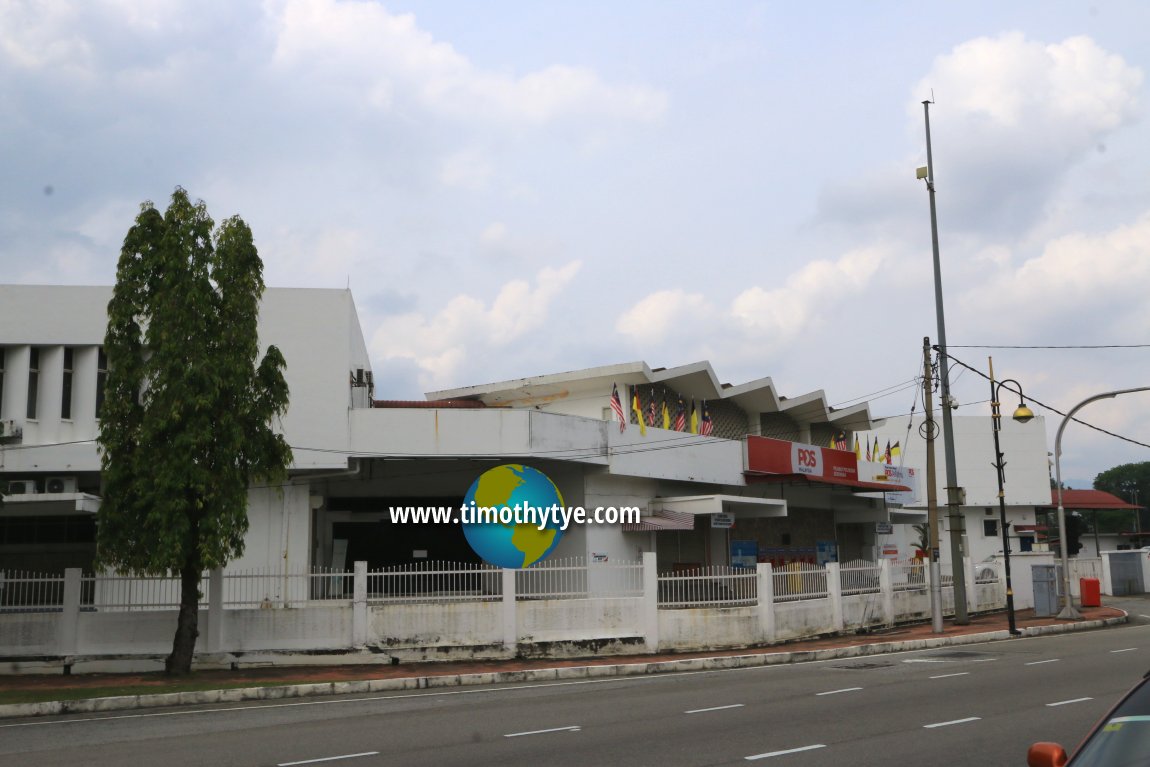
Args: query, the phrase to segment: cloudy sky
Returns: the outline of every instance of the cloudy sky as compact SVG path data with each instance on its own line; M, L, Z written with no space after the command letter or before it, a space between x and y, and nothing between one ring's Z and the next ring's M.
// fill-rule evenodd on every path
M239 213L254 229L270 286L352 287L373 357L379 397L410 398L430 390L635 360L668 367L708 358L722 380L737 383L770 375L787 397L821 389L836 406L868 401L875 416L910 412L924 335L936 340L927 191L914 170L925 163L922 99L930 98L948 336L954 358L1020 381L1029 395L1064 410L1093 393L1150 384L1150 348L1056 349L969 347L1108 346L1150 344L1150 132L1147 127L1150 6L1140 2L593 2L247 0L0 0L0 263L6 283L111 284L121 240L143 200L164 204L177 184L205 201L216 220ZM1150 460L1150 449L1074 425L1064 438L1063 476L1079 487L1111 465ZM1149 392L1091 405L1083 419L1150 444ZM986 379L954 369L958 414L989 414ZM1050 448L1060 416L1046 411Z

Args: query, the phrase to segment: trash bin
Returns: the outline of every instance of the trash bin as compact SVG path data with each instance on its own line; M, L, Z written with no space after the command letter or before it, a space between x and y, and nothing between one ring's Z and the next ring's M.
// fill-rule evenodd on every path
M1101 606L1100 591L1100 581L1095 578L1080 578L1080 601L1082 607L1097 607Z

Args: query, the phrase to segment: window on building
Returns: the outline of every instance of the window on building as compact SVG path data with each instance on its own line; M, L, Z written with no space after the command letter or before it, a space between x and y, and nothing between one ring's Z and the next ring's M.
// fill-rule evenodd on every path
M74 351L72 347L65 347L64 351L62 383L61 410L61 419L66 420L70 420L72 416L73 365L74 361Z
M38 347L30 347L28 383L27 406L26 417L30 420L36 420L37 414L39 378L40 350Z
M106 354L103 347L99 347L97 357L97 367L95 416L98 420L101 416L104 398L108 367Z
M998 520L994 519L984 519L983 521L984 537L998 537Z

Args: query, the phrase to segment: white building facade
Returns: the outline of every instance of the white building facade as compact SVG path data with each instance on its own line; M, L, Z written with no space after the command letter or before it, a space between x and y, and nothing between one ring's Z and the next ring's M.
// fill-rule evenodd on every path
M375 568L431 561L476 561L458 525L403 525L390 520L391 506L457 506L474 479L498 462L532 464L556 482L568 506L638 506L644 519L632 525L586 525L567 530L553 556L596 561L638 561L645 552L657 552L659 567L669 570L711 565L876 559L880 526L923 516L888 507L880 487L857 480L853 453L826 446L849 444L856 432L874 427L866 404L834 410L819 391L795 397L780 396L769 378L735 386L722 384L706 361L664 370L637 362L430 393L426 402L392 402L374 399L373 373L350 291L268 288L260 305L260 346L277 345L285 356L291 404L279 427L292 447L295 461L284 486L251 488L245 552L229 568L345 568L360 560ZM98 414L106 365L102 349L110 287L0 286L0 491L0 569L50 571L92 567L100 498ZM754 449L768 443L826 458L828 464L850 463L854 479L813 474L782 461L757 465ZM619 390L627 422L622 430L611 406L611 391ZM682 426L672 423L680 406L685 410ZM663 404L672 422L663 429Z

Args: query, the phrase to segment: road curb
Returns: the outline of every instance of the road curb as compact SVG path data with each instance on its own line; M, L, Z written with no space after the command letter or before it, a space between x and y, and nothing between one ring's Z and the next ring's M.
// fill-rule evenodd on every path
M429 675L401 678L303 684L95 698L0 705L0 719L103 712L174 706L277 700L330 695L361 694L507 683L520 683L625 677L691 671L710 671L853 658L942 647L994 642L1013 638L1007 630L974 634L934 637L812 650L801 650L639 662L457 674ZM1127 623L1127 616L1022 629L1022 637L1032 637L1110 627Z

